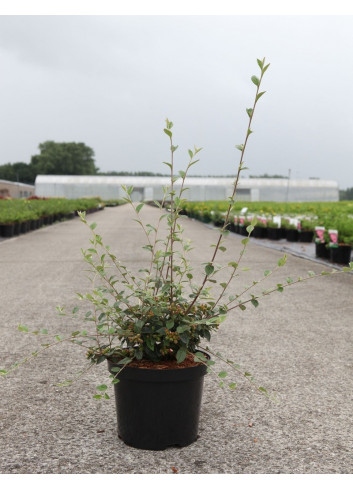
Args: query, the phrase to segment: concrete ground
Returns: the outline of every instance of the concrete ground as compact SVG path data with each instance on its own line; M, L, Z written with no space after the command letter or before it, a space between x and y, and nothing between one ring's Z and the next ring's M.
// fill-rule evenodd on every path
M353 274L341 274L328 277L320 277L273 294L264 299L258 308L232 312L212 339L211 347L237 362L256 377L258 383L277 395L278 402L273 402L255 390L243 377L231 376L238 384L237 390L232 392L219 388L216 377L206 375L200 425L200 439L186 448L170 448L161 452L138 450L127 446L117 437L115 407L111 388L111 401L93 400L96 385L108 381L105 363L92 370L70 387L60 388L55 385L88 366L84 356L71 344L51 349L6 377L1 377L0 422L0 474L172 474L173 468L182 474L305 474L352 473L353 469L353 394L352 387L353 365L352 350ZM89 247L89 230L76 219L38 230L0 243L0 368L6 368L36 348L38 337L16 331L20 321L31 329L44 328L56 334L82 328L55 314L55 306L59 305L76 306L75 292L87 291L89 284L79 249ZM123 205L90 215L88 220L98 222L97 231L131 270L142 268L147 252L141 249L144 237L129 208ZM234 290L238 291L262 276L264 270L273 268L283 253L251 242L241 264L251 268L234 281ZM189 254L196 269L195 276L201 277L202 263L209 261L217 232L198 222L184 218L185 236L192 238L194 250ZM269 284L283 283L286 277L306 276L308 270L319 272L330 267L289 254L286 266L279 270ZM227 237L227 251L220 254L219 261L226 264L238 257L242 240L237 234ZM142 218L148 222L156 221L159 210L149 207L142 210Z

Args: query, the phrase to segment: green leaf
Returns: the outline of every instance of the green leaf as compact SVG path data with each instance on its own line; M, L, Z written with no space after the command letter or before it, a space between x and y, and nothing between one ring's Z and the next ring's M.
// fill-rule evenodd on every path
M192 159L194 155L192 151L191 151L189 148L188 153L190 157L190 159Z
M4 370L0 370L0 374L3 375L5 375L9 372L5 370Z
M219 371L218 377L220 378L224 378L229 374L225 371L221 371L220 373Z
M138 214L144 205L144 203L140 203L140 204L136 206L136 211Z
M239 308L243 311L246 310L246 306L243 304L239 304Z
M168 167L172 168L172 167L171 163L165 162L162 163L168 166Z
M238 265L238 263L236 262L230 262L229 261L228 266L234 267L233 268L237 269Z
M95 399L101 399L102 397L102 395L96 394L92 397Z
M247 108L246 111L249 117L251 117L253 113L253 109L251 108Z
M172 329L174 325L174 321L173 319L169 319L166 323L166 327L168 330Z
M251 79L253 83L257 86L259 86L260 82L260 81L256 76L252 76Z
M200 352L196 352L194 356L194 358L197 362L196 358L201 360L202 361L207 362L207 358L206 357L203 353Z
M311 277L315 276L315 272L311 271L308 271L308 275Z
M262 73L264 74L270 65L269 63L268 65L267 65L263 68Z
M249 243L249 238L245 238L240 242L244 245L247 245L248 241Z
M251 302L254 307L258 307L259 306L259 302L255 299L252 299Z
M27 326L19 324L21 325L18 326L18 330L22 332L28 332L29 330Z
M40 334L47 335L48 334L48 330L46 329L41 329L40 332Z
M172 135L172 132L167 129L164 129L164 133L167 134L171 139Z
M93 222L95 223L92 223L89 227L93 230L97 227L97 223Z
M205 272L207 276L211 275L214 271L214 266L211 264L207 264L205 267Z
M287 255L284 255L278 262L278 266L280 267L284 266L287 260Z
M183 346L177 351L176 356L177 363L180 363L184 361L186 357L187 351L186 347L184 346Z
M173 146L172 144L171 149L173 153L177 150L178 146L179 145L175 146Z
M107 385L103 384L98 386L95 388L99 391L103 391L107 390L108 386L107 388Z
M244 147L244 145L242 144L240 145L236 145L235 148L241 151L243 151Z
M180 178L184 178L186 174L185 171L180 170L179 173L179 175L182 177Z
M252 225L250 225L246 227L246 232L247 230L248 234L251 234L254 229L254 226Z
M263 65L263 61L262 61L259 59L257 59L257 63L259 66L262 71Z
M235 390L236 388L236 383L232 382L234 383L230 383L228 387L232 390Z
M277 289L279 292L283 292L284 289L283 288L282 284L277 284Z
M265 269L264 274L265 277L269 275L270 273L271 275L271 271L267 270L266 271Z
M225 250L227 249L223 246L220 246L219 249L223 252L227 251Z
M265 90L264 92L260 92L256 97L256 103L262 95L266 93Z
M132 359L130 358L126 357L122 359L117 362L118 365L127 365L127 364L131 363Z

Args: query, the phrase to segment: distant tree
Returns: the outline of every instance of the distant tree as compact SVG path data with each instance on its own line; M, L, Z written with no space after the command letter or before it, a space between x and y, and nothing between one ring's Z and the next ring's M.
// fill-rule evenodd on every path
M12 164L8 163L0 166L0 179L29 184L34 184L36 174L31 167L27 164L22 162Z
M339 200L346 200L353 201L353 187L349 188L345 189L347 190L340 190L339 193Z
M82 143L77 143L73 142L67 143L63 142L59 143L52 141L48 141L39 144L40 154L32 156L30 166L36 174L76 175L96 175L98 170L95 165L94 154L94 150Z

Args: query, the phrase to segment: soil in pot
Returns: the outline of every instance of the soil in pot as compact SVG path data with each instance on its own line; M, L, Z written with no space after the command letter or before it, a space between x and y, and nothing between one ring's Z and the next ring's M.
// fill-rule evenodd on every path
M351 246L349 245L343 244L339 244L339 246L337 247L331 247L330 250L330 258L332 262L342 264L349 264L351 255Z
M137 448L149 450L163 450L171 446L177 446L181 447L189 445L197 439L204 376L208 368L203 364L194 362L191 354L184 363L178 364L174 361L157 364L152 362L137 362L129 364L120 372L118 377L120 381L114 385L116 404L119 437L128 445ZM114 374L111 370L116 365L108 360L108 369Z

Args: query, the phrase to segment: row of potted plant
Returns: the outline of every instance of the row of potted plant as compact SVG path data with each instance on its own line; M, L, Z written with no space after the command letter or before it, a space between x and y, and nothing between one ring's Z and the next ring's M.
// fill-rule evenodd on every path
M251 237L275 240L285 239L291 242L303 242L310 243L317 239L316 232L317 227L325 229L326 232L318 244L316 253L317 257L330 259L332 262L345 264L349 263L353 241L353 216L348 213L351 207L351 202L345 202L343 206L333 206L331 212L327 212L327 204L317 203L315 208L320 211L318 215L279 215L273 212L259 215L247 213L248 208L242 208L242 212L237 214L233 210L228 219L228 230L246 236L248 227L255 217L257 221ZM206 223L211 223L218 227L222 227L225 222L225 213L220 210L224 203L195 202L189 203L183 207L183 213L191 217ZM298 207L298 204L283 206L279 204L278 208L285 208L289 209L298 208L309 210L313 210L314 206L310 205L306 209L304 204ZM259 208L266 207L262 202L249 205L252 212ZM271 210L279 210L272 203ZM243 205L238 203L236 207ZM321 214L324 208L325 213ZM342 211L348 212L345 215ZM329 230L334 231L329 234Z
M86 211L86 213L104 209L104 203L98 198L65 199L61 198L39 199L4 199L0 201L0 237L8 238L37 229L44 225L48 225L58 221L74 218L78 211Z

